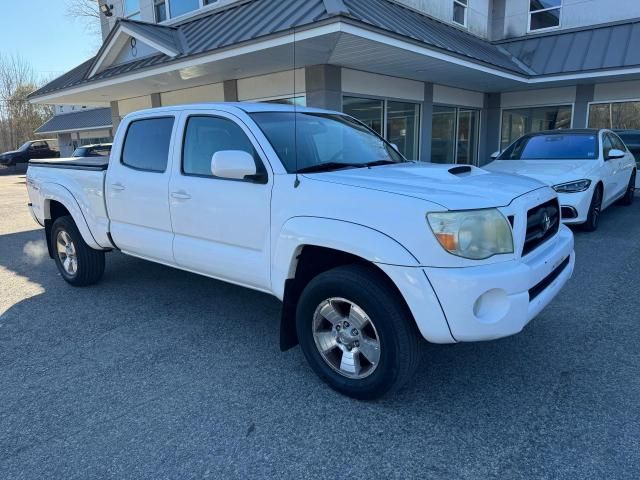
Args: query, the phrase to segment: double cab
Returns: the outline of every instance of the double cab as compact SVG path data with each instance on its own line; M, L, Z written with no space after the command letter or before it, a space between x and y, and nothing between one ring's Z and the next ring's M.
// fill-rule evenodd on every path
M283 301L280 338L283 351L299 344L313 370L333 388L356 399L373 399L405 385L418 366L421 341L446 344L497 339L518 333L554 298L574 272L574 245L572 232L561 223L557 193L534 179L488 172L474 167L407 162L396 148L360 122L342 113L283 105L239 103L178 106L136 112L125 117L117 130L110 158L31 161L26 177L33 218L45 228L49 252L64 279L73 286L84 286L97 282L103 274L106 252L115 251L268 293Z

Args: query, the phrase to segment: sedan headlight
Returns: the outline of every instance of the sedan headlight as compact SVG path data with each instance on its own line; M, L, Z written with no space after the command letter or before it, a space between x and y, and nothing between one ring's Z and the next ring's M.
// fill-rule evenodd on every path
M576 193L583 192L589 189L592 182L587 179L580 180L557 185L556 184L553 188L556 192L561 193Z
M468 259L481 260L500 254L509 254L514 252L512 229L508 221L498 209L469 210L468 211L429 213L427 219L431 229L441 246L451 254Z

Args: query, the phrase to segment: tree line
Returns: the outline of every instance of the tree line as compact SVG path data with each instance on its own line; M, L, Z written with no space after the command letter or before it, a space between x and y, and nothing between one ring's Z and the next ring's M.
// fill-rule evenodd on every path
M53 108L49 106L32 104L27 100L28 95L44 83L44 79L38 77L33 68L28 62L18 55L4 55L0 54L0 152L16 149L26 141L34 138L34 131L53 115Z

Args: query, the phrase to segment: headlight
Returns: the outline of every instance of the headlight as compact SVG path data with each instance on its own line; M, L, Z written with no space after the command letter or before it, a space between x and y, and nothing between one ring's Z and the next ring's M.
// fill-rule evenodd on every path
M592 182L586 178L582 180L576 181L557 185L552 188L559 193L576 193L583 192L589 189Z
M498 209L486 209L484 210L477 210L453 212L431 213L427 215L428 222L434 234L441 246L451 254L468 259L479 260L486 259L498 254L509 254L514 252L513 237L511 227L508 221Z

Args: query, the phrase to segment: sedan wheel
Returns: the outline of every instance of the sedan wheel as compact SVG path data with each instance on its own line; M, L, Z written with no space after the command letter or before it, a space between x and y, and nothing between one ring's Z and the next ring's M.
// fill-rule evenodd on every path
M603 195L601 186L597 186L594 192L591 204L589 210L587 221L584 225L584 229L589 232L593 232L598 229L600 217L602 209L602 199Z

